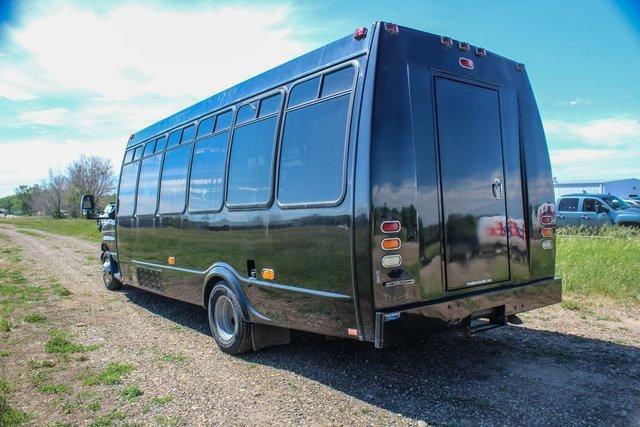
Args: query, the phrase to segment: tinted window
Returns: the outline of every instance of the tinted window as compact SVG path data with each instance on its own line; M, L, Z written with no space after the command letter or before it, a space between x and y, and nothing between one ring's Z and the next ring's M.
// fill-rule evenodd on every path
M164 150L166 146L167 138L163 136L157 139L156 142L155 152L158 152Z
M181 135L181 130L177 130L177 131L172 132L169 136L167 144L167 148L175 146L179 144Z
M134 149L130 149L125 152L124 161L124 163L127 163L132 161L133 159Z
M262 117L278 112L280 108L281 100L281 94L277 94L261 100L259 117Z
M241 123L249 121L255 118L256 116L258 105L258 101L243 106L239 109L237 114L236 123Z
M138 186L136 209L136 215L145 215L156 214L157 194L161 161L163 155L156 155L154 156L145 158L142 162L139 179Z
M200 122L198 127L197 136L198 137L200 137L208 134L213 132L214 117L208 117Z
M576 198L565 198L561 199L558 205L558 211L567 211L572 212L577 211L578 205L578 199Z
M150 141L145 145L144 156L147 156L154 153L155 147L155 139L154 141Z
M222 206L223 187L227 147L228 131L220 134L200 140L195 144L191 173L189 197L189 210L194 211L217 210Z
M231 204L263 204L268 202L270 198L271 188L272 164L277 116L235 129L232 144L229 171L227 200Z
M353 83L354 67L347 67L347 68L339 70L324 76L321 96L323 97L343 91L351 89Z
M137 177L139 162L135 162L126 165L122 168L118 198L119 198L118 215L123 216L129 216L133 215L134 209L134 201Z
M162 174L159 209L159 213L179 213L184 210L186 191L186 185L191 145L185 145L176 149L165 152L165 157Z
M195 125L190 125L192 126L184 127L181 141L182 143L191 142L195 137Z
M215 131L218 131L226 129L230 127L232 118L232 111L228 111L226 112L218 115L216 120Z
M288 105L291 106L297 105L311 100L315 100L318 95L318 90L320 79L320 77L317 77L301 83L294 86L292 90L289 98Z
M340 197L343 187L345 136L349 105L349 94L337 98L315 104L287 113L282 141L278 194L279 201L286 204L325 202L335 201Z
M596 199L588 198L587 198L583 200L583 211L586 212L597 212L597 207L599 206L603 206L601 202Z
M142 156L144 147L142 146L140 146L135 149L133 160L137 160L141 158Z

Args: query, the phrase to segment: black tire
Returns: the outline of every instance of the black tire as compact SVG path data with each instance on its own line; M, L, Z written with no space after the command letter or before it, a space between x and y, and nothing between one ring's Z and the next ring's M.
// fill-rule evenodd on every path
M103 271L103 282L106 288L111 291L119 290L124 285L120 281L113 277L112 273ZM110 255L110 251L104 251L101 257L101 264L103 265L109 259Z
M215 285L209 296L208 309L208 316L211 333L218 347L224 352L230 354L241 354L252 350L251 331L251 324L243 320L241 308L239 300L237 296L227 283L223 281L219 281Z

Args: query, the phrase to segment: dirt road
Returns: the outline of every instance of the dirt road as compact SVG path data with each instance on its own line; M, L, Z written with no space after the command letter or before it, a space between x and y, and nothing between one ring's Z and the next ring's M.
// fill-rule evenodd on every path
M17 317L10 332L0 333L2 376L10 383L9 404L31 415L30 424L49 425L55 422L75 425L137 423L156 425L249 424L415 424L422 420L430 424L640 424L640 317L637 309L614 309L609 306L588 309L552 307L524 316L524 326L503 328L470 338L454 335L442 336L418 343L382 350L353 341L331 340L308 334L295 334L292 344L236 358L221 353L210 339L205 310L127 287L122 292L109 292L103 287L99 272L97 244L35 231L26 233L3 224L0 230L20 250L21 266L30 283L47 287L54 280L72 293L64 298L50 298L26 309L46 316L46 323L29 323ZM53 328L64 330L83 350L63 355L47 352ZM108 381L100 374L116 366L122 367L118 381ZM42 384L64 384L60 392L48 392ZM38 372L43 372L44 381L37 382Z

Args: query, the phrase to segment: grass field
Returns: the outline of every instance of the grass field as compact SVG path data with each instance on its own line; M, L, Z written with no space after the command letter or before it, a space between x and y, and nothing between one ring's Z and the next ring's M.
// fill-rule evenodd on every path
M19 228L25 229L25 234L28 234L30 229L40 230L55 234L77 237L96 242L101 242L101 236L97 229L95 220L77 219L54 219L46 217L15 217L13 218L0 218L0 224L6 223L15 225Z

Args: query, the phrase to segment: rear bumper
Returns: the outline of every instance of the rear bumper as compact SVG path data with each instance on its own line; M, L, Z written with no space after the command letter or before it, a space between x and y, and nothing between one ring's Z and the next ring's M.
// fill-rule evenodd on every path
M458 298L424 305L391 312L376 312L375 319L375 347L380 348L388 346L407 338L414 338L428 336L454 328L468 326L472 318L479 313L486 313L494 310L506 316L539 308L561 302L562 298L562 282L560 278L527 283L506 288L473 294Z

